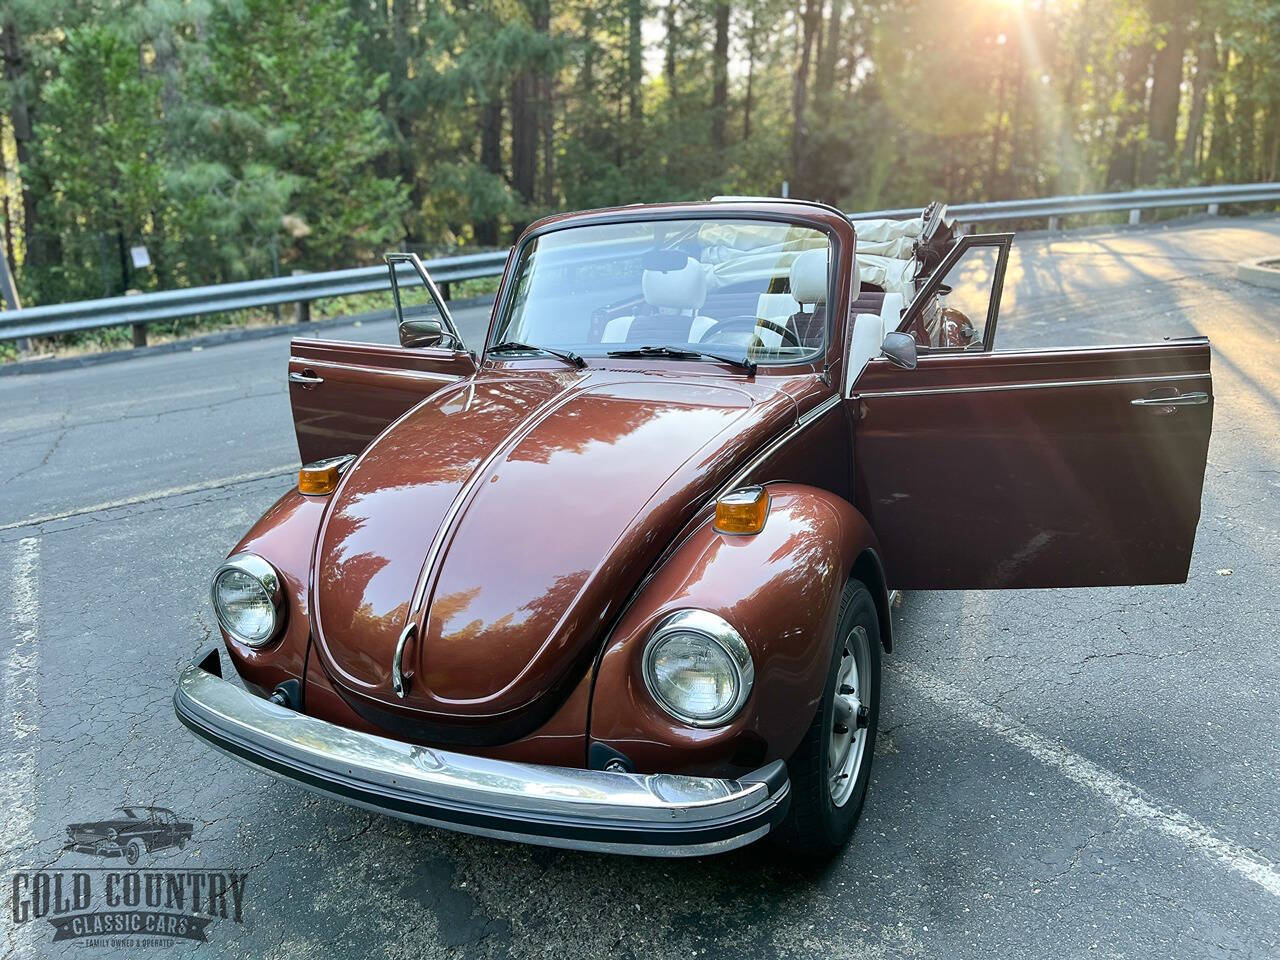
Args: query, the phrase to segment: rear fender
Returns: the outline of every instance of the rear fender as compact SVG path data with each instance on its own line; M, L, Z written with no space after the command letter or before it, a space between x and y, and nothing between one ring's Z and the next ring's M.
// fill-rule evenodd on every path
M770 508L764 530L752 537L717 534L709 516L672 554L635 599L613 631L601 655L591 704L590 735L594 755L606 756L615 750L630 760L638 771L731 776L792 755L815 713L825 686L841 592L850 575L859 575L873 592L882 621L882 635L888 640L888 606L875 536L863 516L843 498L818 488L796 484L769 484ZM756 674L752 692L742 711L724 727L693 729L670 716L653 701L643 681L642 662L645 643L655 624L672 611L696 607L717 613L735 627L751 649Z

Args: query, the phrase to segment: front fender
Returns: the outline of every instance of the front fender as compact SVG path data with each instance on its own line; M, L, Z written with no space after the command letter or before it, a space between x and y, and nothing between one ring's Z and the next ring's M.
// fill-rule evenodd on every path
M302 683L310 634L310 616L307 593L311 556L319 523L326 505L326 498L303 496L292 488L269 508L230 552L250 552L261 556L274 566L283 581L286 603L286 621L279 637L259 649L241 643L220 630L228 653L237 672L247 685L261 695L267 695L279 684L292 680Z
M715 533L710 517L676 549L635 599L615 628L601 655L591 705L590 740L627 756L640 772L670 772L723 776L755 769L770 761L791 756L816 712L826 681L841 592L854 568L879 570L877 540L864 518L844 498L811 486L776 482L767 486L772 500L764 530L750 537ZM742 712L725 726L711 729L690 728L669 716L651 699L642 677L642 652L652 628L664 615L685 608L701 608L721 615L739 631L751 649L755 668L754 688ZM879 595L878 606L884 605L882 584L868 584Z

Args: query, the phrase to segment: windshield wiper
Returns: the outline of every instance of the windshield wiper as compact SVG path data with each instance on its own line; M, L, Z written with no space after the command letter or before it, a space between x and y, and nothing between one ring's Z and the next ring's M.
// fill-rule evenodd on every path
M671 359L696 359L704 357L712 359L744 369L749 375L754 376L758 364L749 359L733 357L714 352L697 349L647 345L635 348L609 351L608 357L659 357Z
M563 361L577 368L583 368L587 366L585 359L572 351L560 350L527 344L521 342L506 340L489 347L487 353L516 352L520 351L545 353Z

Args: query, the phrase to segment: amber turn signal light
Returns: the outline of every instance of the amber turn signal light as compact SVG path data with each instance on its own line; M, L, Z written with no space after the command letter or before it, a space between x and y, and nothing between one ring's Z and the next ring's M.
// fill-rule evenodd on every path
M336 487L341 474L355 457L348 455L319 461L304 465L299 471L298 492L305 495L326 495L333 492Z
M769 508L769 497L763 486L751 486L732 491L719 499L716 504L714 528L717 532L728 534L747 535L759 533L763 529Z

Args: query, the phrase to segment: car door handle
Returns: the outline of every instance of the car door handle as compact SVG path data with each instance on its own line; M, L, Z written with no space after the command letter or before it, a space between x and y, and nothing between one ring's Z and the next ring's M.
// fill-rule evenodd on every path
M288 382L311 386L322 384L325 380L321 377L316 375L303 372L290 372L288 375Z
M1209 403L1209 395L1204 392L1193 392L1163 397L1145 397L1131 400L1131 405L1140 406L1160 407L1202 405Z

